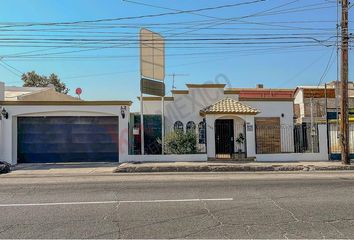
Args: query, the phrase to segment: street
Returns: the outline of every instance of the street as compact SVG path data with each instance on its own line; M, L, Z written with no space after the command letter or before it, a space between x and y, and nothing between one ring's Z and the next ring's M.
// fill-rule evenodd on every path
M102 176L90 176L88 180L65 180L66 177L37 177L0 175L0 238L215 238L354 238L354 172L329 172L327 173L286 173L282 174L242 173L170 174L134 174Z

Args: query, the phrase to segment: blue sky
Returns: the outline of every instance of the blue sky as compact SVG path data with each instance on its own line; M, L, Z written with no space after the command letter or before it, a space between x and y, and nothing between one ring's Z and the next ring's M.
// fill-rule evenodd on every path
M0 65L0 80L9 85L21 85L19 73L33 70L44 75L55 73L67 84L73 94L76 87L83 88L83 98L89 100L135 100L139 92L139 51L137 43L139 28L146 27L163 35L166 39L166 73L188 74L188 76L175 77L177 89L185 89L185 83L196 83L215 82L216 77L221 74L227 78L232 87L254 87L256 83L263 83L266 87L283 88L294 87L298 85L318 84L329 62L329 72L323 76L323 82L334 80L336 76L335 50L330 62L334 42L336 18L336 5L334 0L268 0L257 2L250 0L227 0L213 1L197 0L149 1L137 0L137 2L153 5L154 7L118 0L2 0L0 11L0 36L4 41L0 46L0 58L12 67ZM246 2L254 2L246 5L224 7L219 9L180 14L167 15L159 17L120 20L95 23L58 26L28 26L27 23L53 23L140 16L163 13L174 12L163 8L187 10L229 5ZM112 42L93 45L82 44L78 39L113 39ZM233 44L207 44L202 42L207 38L220 39ZM51 39L77 39L72 44L55 42ZM169 91L172 84L171 77L166 76L166 86ZM120 47L107 47L122 44L118 39L124 39L129 42ZM22 22L26 26L13 26ZM276 36L285 38L270 39ZM264 43L273 41L277 43Z

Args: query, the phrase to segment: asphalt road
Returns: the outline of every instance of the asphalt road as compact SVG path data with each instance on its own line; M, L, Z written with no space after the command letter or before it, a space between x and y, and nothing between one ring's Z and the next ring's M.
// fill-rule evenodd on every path
M354 238L354 173L327 178L325 173L322 179L309 174L304 178L288 174L276 179L270 174L261 175L251 174L232 178L232 173L215 174L209 173L199 179L195 174L192 181L189 175L160 175L154 180L153 175L141 175L137 178L125 182L129 175L98 181L74 181L54 183L43 178L34 183L16 183L15 177L10 183L0 183L0 238Z

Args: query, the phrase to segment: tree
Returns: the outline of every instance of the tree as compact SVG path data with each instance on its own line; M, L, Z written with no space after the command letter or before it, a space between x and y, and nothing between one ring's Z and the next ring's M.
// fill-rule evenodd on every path
M67 94L70 90L66 87L65 83L62 82L57 75L53 73L49 75L49 77L42 75L42 76L38 74L34 71L33 71L23 74L21 78L24 83L23 84L24 87L47 87L51 85L53 85L55 89L57 92Z

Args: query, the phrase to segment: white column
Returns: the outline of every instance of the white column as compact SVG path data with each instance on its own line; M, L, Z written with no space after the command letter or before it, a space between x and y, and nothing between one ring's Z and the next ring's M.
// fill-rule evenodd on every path
M17 159L13 159L13 127L12 125L13 121L11 116L10 115L8 119L2 118L1 123L1 149L2 151L1 156L2 160L9 163L13 165L17 163ZM17 130L16 133L17 135Z
M207 154L208 158L215 158L215 128L214 130L215 124L215 115L206 115L206 126L207 144Z
M256 148L255 135L255 131L254 116L252 115L248 116L244 116L243 119L245 119L246 123L246 141L247 153L247 157L255 157L256 155Z
M119 157L119 162L121 162L128 161L129 147L129 137L128 139L129 134L129 130L128 125L129 127L130 111L129 106L127 106L127 110L125 112L125 116L124 120L122 116L120 113L120 108L119 111Z

